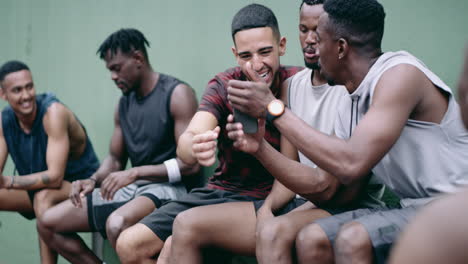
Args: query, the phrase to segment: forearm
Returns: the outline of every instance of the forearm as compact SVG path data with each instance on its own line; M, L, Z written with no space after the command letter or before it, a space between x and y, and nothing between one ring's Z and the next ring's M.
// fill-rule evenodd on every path
M272 189L270 193L267 197L262 207L268 208L273 212L277 211L277 210L282 208L285 205L292 199L294 198L295 194L295 193L290 190L278 181L275 181L273 185Z
M60 188L63 180L63 175L59 175L52 173L48 171L43 171L41 172L35 173L27 175L15 176L0 176L4 179L1 181L5 184L3 187L11 189L30 190L35 190L45 188Z
M180 137L178 141L177 151L177 155L180 160L186 164L190 164L191 165L196 166L197 162L192 150L192 141L194 134L189 131L185 131Z
M274 124L287 139L320 168L335 176L342 183L347 183L358 180L366 175L370 169L365 166L361 166L358 160L352 158L357 156L354 153L360 146L353 146L348 142L333 136L327 135L311 127L287 109L285 113L280 118L276 119Z
M154 182L168 182L169 180L168 174L168 170L165 164L159 164L157 165L148 165L135 167L130 169L136 176L136 180L146 180ZM177 163L179 172L180 172L181 176L189 176L195 174L199 171L200 166L198 164L190 165L183 163L180 159L176 158Z
M299 162L289 159L280 153L264 140L255 156L281 184L293 192L304 196L308 196L311 194L315 194L317 199L328 199L330 195L329 192L330 183L333 181L332 176L318 168L312 168Z
M96 180L97 183L102 183L102 182L110 173L124 169L124 165L117 159L111 155L107 157L106 157L99 168L91 177Z

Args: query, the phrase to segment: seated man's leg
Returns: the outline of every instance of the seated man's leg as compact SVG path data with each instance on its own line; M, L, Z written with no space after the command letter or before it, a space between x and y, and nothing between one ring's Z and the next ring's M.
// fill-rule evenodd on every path
M415 213L418 208L412 207L407 208L390 210L386 209L360 209L336 215L323 219L319 219L313 224L301 230L296 241L299 263L313 263L317 262L330 263L334 261L337 263L346 263L351 261L358 263L384 263L389 252L390 247L398 234L408 221Z
M308 225L301 229L296 238L296 248L297 258L299 263L334 263L334 250L333 246L337 235L341 227L345 224L352 221L358 217L372 213L373 209L357 209L359 210L349 211L344 213L340 213L332 216L316 220L314 223Z
M259 263L293 263L293 256L295 245L295 240L299 231L301 228L317 219L330 216L330 214L324 210L313 208L315 209L295 210L288 213L271 219L266 222L261 229L257 231L256 255Z
M177 216L174 225L174 230L170 258L172 263L202 263L202 249L208 247L213 246L222 248L234 253L244 255L255 255L255 236L256 218L255 209L252 202L233 202L221 204L202 206L185 211Z
M252 201L254 198L224 191L204 188L199 188L191 191L190 193L178 200L167 203L144 218L137 224L123 231L117 241L117 252L120 258L123 263L154 263L156 257L160 252L166 239L173 234L173 224L176 217L179 213L194 207L237 201Z
M119 190L120 196L124 196L125 193L131 193L131 197L126 198L130 201L111 214L107 219L106 228L107 237L114 248L116 248L116 241L121 232L127 228L135 224L143 218L161 206L164 201L174 200L187 194L185 186L178 184L174 185L169 183L156 183L148 185L140 186L133 184Z
M0 211L12 211L27 214L34 214L32 202L28 195L27 191L22 190L4 189L0 189Z
M82 200L82 208L76 208L69 199L47 210L38 221L38 229L42 239L51 247L72 263L102 263L99 259L86 245L84 241L74 232L87 232L91 231L88 218L88 206L86 196Z
M371 214L360 217L351 222L344 225L343 226L337 236L335 244L335 259L337 263L343 263L351 261L358 263L386 263L391 247L402 230L421 207L408 207L400 209L396 209L383 211L376 211Z
M67 199L70 192L71 186L70 182L66 181L62 181L61 189L43 189L35 192L33 200L34 200L33 204L34 212L37 218L39 220L46 210L59 203ZM48 247L46 243L39 237L40 251L41 259L41 263L57 263L57 253Z
M154 211L157 206L153 200L146 196L139 196L122 206L111 214L107 220L106 229L107 237L113 248L116 248L116 242L118 237L122 231L131 226L135 224L144 217Z

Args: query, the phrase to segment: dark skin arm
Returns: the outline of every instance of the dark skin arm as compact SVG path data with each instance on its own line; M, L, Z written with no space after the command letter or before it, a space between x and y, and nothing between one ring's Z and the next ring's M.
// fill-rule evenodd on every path
M314 184L314 179L329 178L325 176L327 172L336 177L338 181L346 185L354 184L366 179L370 171L391 148L398 138L408 118L439 123L446 109L436 109L432 112L428 111L418 111L422 106L425 92L429 92L434 98L441 95L423 73L413 66L407 65L398 65L386 71L382 76L377 85L372 104L366 115L359 123L349 141L326 135L310 127L287 109L284 115L275 120L275 126L302 152L320 167L309 174L296 174L278 179L290 189L300 193L310 188L306 184ZM248 110L252 113L261 114L264 108L250 104L245 103ZM261 159L264 152L268 153L273 151L263 146L259 154ZM238 87L240 91L249 87ZM257 84L255 88L264 89ZM240 99L237 103L243 104Z
M168 180L167 170L164 164L159 164L155 165L148 165L136 167L126 170L111 173L102 183L101 188L101 192L104 199L111 199L117 190L137 180L148 180L154 182L167 182ZM180 136L187 127L197 108L197 102L193 90L185 84L180 84L175 89L172 94L170 106L171 114L174 120L174 135L177 144ZM198 164L192 165L188 165L177 158L178 165L182 176L188 176L193 175L198 172L199 168Z
M43 119L43 124L45 131L48 136L48 142L46 156L47 170L45 171L19 176L9 177L11 176L2 176L2 188L8 188L28 190L33 190L45 188L60 188L64 176L67 160L69 155L70 145L68 126L70 125L71 112L62 105L58 103L53 103L48 109ZM0 154L4 164L7 155L6 144L2 131L0 145L2 150Z
M94 189L96 184L100 184L110 173L121 170L125 168L128 157L119 120L118 109L118 105L117 105L114 112L114 130L111 139L109 150L109 154L101 164L99 168L91 177L92 179L79 180L72 183L72 189L70 195L70 199L75 206L80 207L82 206L81 202L83 197Z

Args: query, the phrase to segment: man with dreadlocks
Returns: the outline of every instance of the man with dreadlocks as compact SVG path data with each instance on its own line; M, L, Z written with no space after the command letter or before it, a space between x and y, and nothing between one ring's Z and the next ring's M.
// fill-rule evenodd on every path
M111 78L123 94L116 108L114 118L114 131L111 139L109 155L97 171L90 179L77 181L73 183L70 199L47 211L37 225L41 236L51 247L72 263L101 263L101 261L74 232L99 231L114 246L119 235L125 228L136 223L164 202L178 197L186 192L186 186L181 182L182 176L191 181L197 176L199 166L186 164L176 157L176 148L178 139L189 123L198 106L193 89L183 82L173 77L153 71L149 61L145 45L150 46L142 33L135 29L121 29L108 37L98 49L98 53L111 73ZM133 168L125 169L128 158ZM101 187L95 189L96 184Z

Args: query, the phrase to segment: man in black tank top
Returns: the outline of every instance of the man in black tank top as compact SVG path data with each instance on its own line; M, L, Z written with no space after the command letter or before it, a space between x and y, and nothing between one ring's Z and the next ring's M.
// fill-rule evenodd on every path
M111 74L111 78L123 94L116 108L114 116L114 131L111 139L110 152L96 173L88 180L74 181L70 199L47 211L39 225L41 237L71 263L101 263L100 259L72 232L83 231L99 231L103 236L108 238L114 248L121 232L138 221L168 200L175 199L187 191L182 179L193 179L198 176L199 166L188 166L176 157L177 140L189 123L197 108L197 102L193 89L186 84L173 77L153 71L148 59L145 45L150 45L142 33L134 29L121 29L108 37L98 49L98 53L105 62ZM128 158L133 168L125 169Z
M0 67L0 95L8 104L1 113L0 120L0 190L0 211L14 211L18 212L28 219L41 218L47 209L68 198L72 180L89 178L99 167L99 163L85 129L70 109L60 103L56 97L50 93L36 95L35 89L31 73L28 66L18 61L9 61ZM40 243L41 263L48 263L57 257L41 240ZM5 162L10 155L19 176L3 175Z

